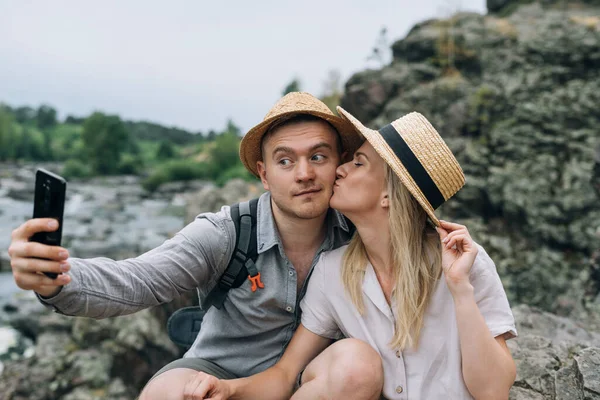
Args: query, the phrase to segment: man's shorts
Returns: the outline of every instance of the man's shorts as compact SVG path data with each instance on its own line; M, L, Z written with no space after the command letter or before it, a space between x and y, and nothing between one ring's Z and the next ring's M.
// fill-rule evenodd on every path
M151 378L153 379L157 376L167 371L178 368L186 368L195 370L199 372L203 372L216 377L219 379L236 379L238 377L214 363L210 361L200 358L183 358L173 361L162 368Z

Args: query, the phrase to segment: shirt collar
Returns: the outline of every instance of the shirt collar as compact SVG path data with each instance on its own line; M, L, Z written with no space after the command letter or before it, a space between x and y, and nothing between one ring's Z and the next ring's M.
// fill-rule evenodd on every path
M257 219L258 223L257 230L257 247L258 255L277 245L282 251L283 248L279 234L273 217L270 192L266 192L260 196L257 207ZM325 247L331 250L334 240L335 230L340 229L348 233L349 229L348 225L342 214L338 211L333 209L329 209L326 217L327 231L327 235L325 241Z
M371 263L369 262L366 268L362 288L364 293L371 301L390 321L394 321L393 313L385 298L384 294Z

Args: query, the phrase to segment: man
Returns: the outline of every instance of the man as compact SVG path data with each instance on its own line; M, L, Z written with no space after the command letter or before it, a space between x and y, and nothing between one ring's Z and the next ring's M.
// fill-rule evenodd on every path
M278 101L263 120L246 134L240 145L240 157L246 168L261 180L267 192L259 199L257 211L257 236L258 256L256 263L264 288L252 291L248 280L239 288L230 290L221 309L211 308L205 316L198 337L183 359L172 362L159 371L142 392L142 399L181 399L185 385L201 371L217 377L228 378L247 376L265 370L279 359L299 322L299 304L311 271L321 253L341 246L349 239L348 227L340 214L328 208L336 172L344 151L351 153L360 145L360 138L342 119L336 116L320 101L307 93L290 93ZM206 296L217 283L230 260L235 248L235 228L227 206L219 212L203 214L159 247L135 258L119 261L102 258L70 260L66 249L27 242L35 232L56 230L56 221L45 219L27 221L13 232L9 253L15 281L21 289L34 290L43 303L66 315L102 318L128 314L172 300L186 291L198 288L201 296ZM361 366L353 357L363 355L366 350L361 345L350 342L347 348L324 362L340 364L329 368L322 365L318 376L312 376L312 394L321 392L328 397L336 394L334 387L352 390L353 386L373 384L362 379ZM42 275L42 271L63 272L55 281Z

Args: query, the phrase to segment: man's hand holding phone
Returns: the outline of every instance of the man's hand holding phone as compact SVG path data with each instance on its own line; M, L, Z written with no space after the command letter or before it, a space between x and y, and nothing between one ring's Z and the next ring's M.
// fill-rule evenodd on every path
M57 219L47 218L30 219L13 231L11 243L8 250L11 261L13 276L17 285L22 289L33 290L44 297L50 297L60 292L60 287L70 282L70 277L63 273L69 270L70 266L67 260L69 256L68 252L65 248L58 246L52 246L30 241L28 240L35 234L41 232L55 232L59 226ZM53 279L43 274L45 272L53 272L60 275Z

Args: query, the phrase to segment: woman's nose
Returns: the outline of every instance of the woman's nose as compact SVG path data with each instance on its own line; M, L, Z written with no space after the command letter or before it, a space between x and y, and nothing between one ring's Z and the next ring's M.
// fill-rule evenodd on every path
M336 177L339 179L343 179L346 175L346 168L349 163L347 163L340 165L336 170Z

